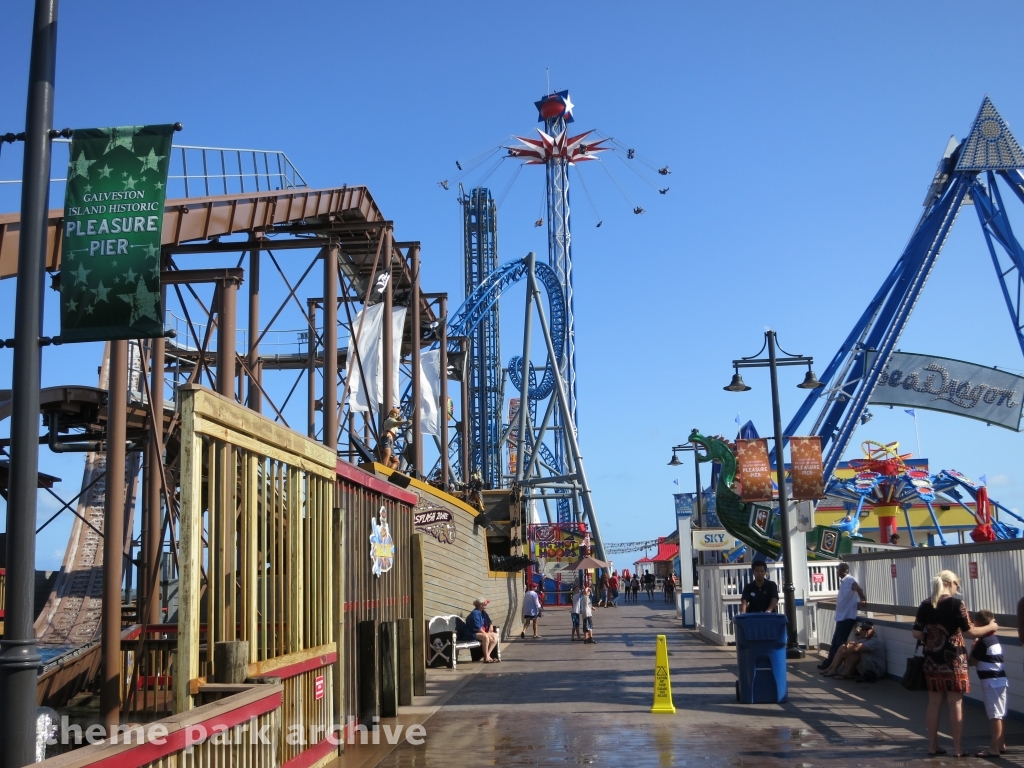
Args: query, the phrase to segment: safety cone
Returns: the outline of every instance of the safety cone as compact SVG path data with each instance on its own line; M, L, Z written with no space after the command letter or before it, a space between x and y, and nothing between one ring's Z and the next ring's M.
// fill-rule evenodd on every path
M673 714L677 711L673 704L672 697L666 635L657 635L654 692L654 700L651 713L666 713Z

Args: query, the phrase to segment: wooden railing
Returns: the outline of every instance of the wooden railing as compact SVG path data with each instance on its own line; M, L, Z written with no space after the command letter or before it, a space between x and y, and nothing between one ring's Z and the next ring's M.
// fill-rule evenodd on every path
M122 693L122 714L130 721L149 720L174 713L173 676L178 640L178 625L170 624L143 628L136 626L123 634L121 643L122 679L124 686Z
M281 766L281 745L286 735L282 728L283 689L281 685L255 685L229 697L153 723L126 728L112 740L83 747L39 763L46 768L86 768L90 766L129 766L133 768L163 768L171 766L230 766L234 768L277 768Z
M247 640L252 664L289 656L334 643L333 504L337 460L334 452L217 394L194 385L180 388L181 431L178 672L174 680L176 711L188 710L202 682L200 644L205 644L208 675L215 675L210 652L218 641ZM200 639L200 616L208 628L205 639Z

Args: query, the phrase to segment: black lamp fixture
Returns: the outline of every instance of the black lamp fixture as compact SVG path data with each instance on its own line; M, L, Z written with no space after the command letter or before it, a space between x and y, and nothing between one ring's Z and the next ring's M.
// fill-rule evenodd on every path
M745 384L737 368L729 385L723 388L725 391L738 392L748 391L752 388Z
M809 365L804 381L796 387L809 390L814 389L818 389L824 386L824 384L818 380L815 374Z
M668 466L679 466L684 463L678 459L677 453L674 448L671 460L668 462Z

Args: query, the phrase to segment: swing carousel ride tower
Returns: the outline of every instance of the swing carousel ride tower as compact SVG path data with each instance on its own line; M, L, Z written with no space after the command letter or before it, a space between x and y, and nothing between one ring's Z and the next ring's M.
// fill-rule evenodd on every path
M548 243L548 263L555 271L563 291L566 320L566 340L562 358L558 363L564 381L572 420L572 425L560 425L561 418L556 410L555 457L561 468L565 467L566 439L562 430L566 428L577 429L577 401L574 309L568 169L576 163L597 159L596 153L610 149L601 145L609 139L586 141L593 130L574 136L568 136L567 126L574 121L572 104L567 89L548 95L534 103L538 111L538 122L544 123L544 130L538 129L539 138L515 137L521 144L507 148L510 157L522 158L527 165L544 165L546 170L546 196Z

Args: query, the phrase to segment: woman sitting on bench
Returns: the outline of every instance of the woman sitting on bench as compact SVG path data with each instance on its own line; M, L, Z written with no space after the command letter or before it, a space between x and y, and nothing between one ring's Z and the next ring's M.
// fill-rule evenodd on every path
M490 602L481 596L474 601L474 610L470 612L466 618L463 631L464 635L460 639L466 641L476 640L480 643L483 654L483 661L487 663L496 662L501 660L491 658L492 653L498 645L499 637L494 629L494 625L484 608Z

